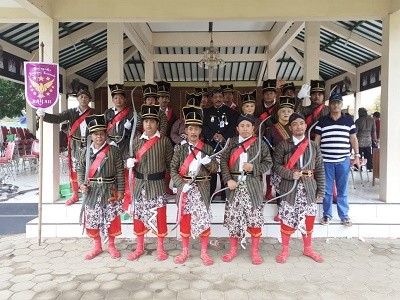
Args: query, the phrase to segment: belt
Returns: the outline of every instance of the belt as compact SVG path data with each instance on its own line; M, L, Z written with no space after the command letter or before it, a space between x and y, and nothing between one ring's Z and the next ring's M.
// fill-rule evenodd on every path
M230 174L235 176L246 175L253 175L253 172L243 172L243 174L240 172L230 172Z
M302 174L302 176L311 177L315 176L314 175L314 170L301 170Z
M155 173L149 174L143 174L139 172L135 171L135 178L140 179L153 181L157 180L161 180L164 179L164 172Z
M211 176L196 176L194 181L197 182L199 182L209 180L211 179ZM183 176L183 178L185 181L189 181L193 180L193 178L189 176L185 176L187 175Z
M99 177L95 178L89 178L89 182L92 182L100 184L110 184L115 182L115 177Z

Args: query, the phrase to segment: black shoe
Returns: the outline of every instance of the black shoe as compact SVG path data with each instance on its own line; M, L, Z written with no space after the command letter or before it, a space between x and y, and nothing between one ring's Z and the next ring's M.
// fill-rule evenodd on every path
M353 226L352 225L352 221L348 218L344 218L346 219L341 220L341 222L344 226L349 227Z
M328 217L324 216L323 218L322 216L320 223L323 225L329 225L330 221L330 219Z

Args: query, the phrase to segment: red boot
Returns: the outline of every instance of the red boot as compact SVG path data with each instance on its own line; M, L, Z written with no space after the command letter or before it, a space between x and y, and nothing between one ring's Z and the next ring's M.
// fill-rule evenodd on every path
M279 263L285 263L289 254L289 246L290 236L292 235L282 232L281 230L282 244L282 250L280 254L276 257L276 261Z
M93 238L94 244L94 248L91 252L86 254L84 258L87 260L91 260L92 259L101 253L102 253L101 237L100 236L96 236L98 237Z
M168 256L164 249L164 237L158 237L157 255L157 260L162 261L167 259L168 257Z
M234 259L233 258L237 256L237 249L238 239L236 238L230 238L230 248L229 252L226 253L222 258L223 261L226 262L230 262Z
M71 198L66 201L65 204L67 206L69 206L73 204L78 201L79 201L79 190L78 183L76 182L71 182L71 186L73 194Z
M115 244L115 236L109 236L108 245L108 251L113 259L121 257L120 256L120 252L116 249Z
M214 262L208 254L208 250L209 236L202 236L201 239L201 252L200 257L202 260L204 265L209 266L207 265L212 265Z
M137 246L135 251L129 255L128 255L127 259L131 261L136 260L142 255L144 254L144 235L138 235L137 238Z
M312 236L311 238L311 233L310 233L306 235L305 234L301 235L303 236L304 249L303 254L311 258L315 261L319 263L325 262L324 261L324 259L315 252L313 250L311 244Z
M260 237L253 237L252 235L251 240L252 238L251 253L252 264L257 265L264 263L262 258L259 254L259 247Z
M177 264L183 264L189 257L189 237L187 237L181 236L182 240L182 251L178 256L174 258L174 262Z

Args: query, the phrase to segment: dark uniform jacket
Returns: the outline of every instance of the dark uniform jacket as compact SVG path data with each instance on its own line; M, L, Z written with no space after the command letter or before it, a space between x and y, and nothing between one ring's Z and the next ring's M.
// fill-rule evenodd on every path
M257 158L252 162L253 166L253 174L246 175L246 181L252 205L255 209L262 205L263 197L263 189L262 174L271 169L272 165L272 159L267 145L262 140L261 145L261 151ZM239 172L239 168L240 156L230 170L228 164L230 158L237 149L240 147L238 135L232 139L230 141L227 149L222 153L220 162L222 178L225 183L232 179L233 180L237 181L238 177L231 174L233 172ZM249 148L247 151L249 161L256 156L259 148L259 142L258 138ZM235 191L227 190L227 197L228 201L232 201Z
M164 114L166 118L167 123L166 134L167 137L170 137L171 133L171 131L172 127L177 119L176 115L175 114L170 107L169 109L168 107L169 112L171 109L171 116L169 120L168 119L168 115L164 113Z
M185 181L179 174L180 169L183 164L190 153L189 149L190 145L185 143L184 145L177 145L175 148L174 153L171 164L171 177L175 185L178 189L177 196L177 201L178 201L182 191L184 184L191 181L191 179ZM200 191L203 200L208 208L210 204L210 183L209 178L201 180L202 178L207 177L212 173L215 173L218 166L214 157L208 165L202 165L199 170L198 177L200 181L196 181L196 185L197 185ZM202 159L205 155L211 154L213 150L210 145L205 144L201 151L202 155L201 154ZM187 171L185 175L188 175L188 171Z
M202 134L205 138L206 142L214 148L217 143L213 140L213 136L217 133L221 134L225 140L232 137L236 135L236 125L239 114L225 105L221 105L219 108L213 107L208 108L204 110L203 127Z
M102 161L98 169L92 178L98 178L109 179L115 177L115 182L109 183L89 182L89 191L87 197L86 204L93 209L99 194L101 197L101 206L108 204L108 199L113 196L111 190L112 188L118 192L124 193L125 188L124 167L122 157L119 149L115 146L111 146L105 157ZM78 175L78 180L79 186L84 184L86 165L86 155L87 149L84 148L79 162L79 166L77 171ZM90 154L91 152L90 161L92 165L97 155L101 150L94 155L93 156L93 151L90 147Z
M314 174L311 178L303 175L300 179L303 183L305 187L307 198L307 202L308 204L316 202L316 196L319 195L324 196L325 192L325 177L324 166L322 157L319 146L313 141L309 141L309 144L303 155L303 164L306 165L310 158L310 147L312 150L312 157L310 163L306 166L305 170L313 170ZM298 148L294 143L292 137L279 143L275 148L273 156L273 171L281 177L280 190L282 195L287 192L292 188L294 183L293 174L295 170L299 170L300 168L297 162L292 171L284 167L296 149ZM295 201L296 190L288 195L283 197L282 200L287 201L289 204L294 205Z
M282 141L290 137L291 133L289 129L289 124L283 125L281 123L277 122L267 130L266 135L266 137L273 147L274 147Z
M131 122L133 127L133 111L129 109L128 114L108 131L108 136L110 141L114 141L118 146L121 152L121 154L124 160L129 157L129 142L131 130L127 130L124 126L127 120ZM109 108L104 112L106 119L107 123L111 122L118 114L114 108Z
M46 113L43 119L46 122L55 124L59 124L65 121L68 121L68 125L70 130L74 123L80 116L78 108L72 108L62 112L58 115ZM82 148L86 147L86 141L82 142L81 139L86 137L82 137L81 134L80 128L78 125L77 131L76 129L72 136L78 140L72 139L71 142L71 156L79 160ZM89 108L89 115L93 114L93 109Z
M278 121L277 112L278 108L279 110L279 105L277 105L277 101L271 106L267 108L265 106L263 101L258 105L256 106L255 115L258 118L260 118L262 114L268 110L268 115L271 115L271 117L263 123L264 126L266 130L273 124Z
M308 116L313 114L314 110L319 106L314 104L310 104L312 105L304 106L300 106L299 109L298 109L301 114L307 119ZM315 119L314 117L312 123L316 122L317 120L323 116L328 115L330 111L328 106L324 106L323 108L317 116Z
M166 183L164 176L159 180L147 180L136 178L136 172L149 175L150 174L162 173L170 169L170 164L173 154L173 147L169 138L162 136L151 148L144 153L139 162L136 162L134 169L135 174L134 197L137 198L140 196L142 188L146 189L145 190L146 199L151 199L163 195L166 191ZM135 157L141 148L147 141L146 139L140 139L140 136L136 136L133 142L133 155Z

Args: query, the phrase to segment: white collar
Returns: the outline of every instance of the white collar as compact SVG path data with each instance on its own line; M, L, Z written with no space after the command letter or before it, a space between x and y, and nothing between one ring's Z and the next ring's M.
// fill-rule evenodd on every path
M160 138L161 136L160 137L160 132L157 130L155 134L150 138L149 138L145 132L141 135L140 139L143 139L150 140L151 138L158 137Z
M249 137L245 138L243 138L243 137L239 135L239 143L241 143L251 138L253 136L250 135Z
M107 141L105 141L103 145L98 149L96 149L94 148L94 144L92 143L90 147L92 149L93 153L94 154L95 154L102 149L104 149L102 148L106 145Z
M299 139L294 136L292 136L293 141L295 145L299 144L305 137L304 135L301 139Z

